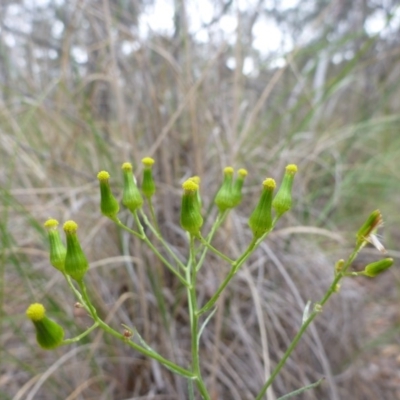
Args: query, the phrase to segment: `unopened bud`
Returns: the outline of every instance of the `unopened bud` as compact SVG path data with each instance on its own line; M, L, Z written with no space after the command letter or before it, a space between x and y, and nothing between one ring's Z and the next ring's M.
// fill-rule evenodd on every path
M143 199L141 194L139 190L136 185L132 171L132 165L129 163L125 163L122 165L124 185L123 190L123 195L122 202L132 213L136 210L141 207L143 203Z
M233 197L232 188L233 175L234 171L232 167L225 167L224 170L224 179L222 185L217 193L214 201L217 206L221 212L226 211L234 206L234 201Z
M247 170L243 169L239 169L238 172L238 176L235 181L232 188L233 204L234 208L235 207L241 203L242 199L242 189L244 182L245 179L248 173Z
M370 241L370 236L374 234L379 227L383 225L383 220L381 212L378 210L374 210L369 216L357 233L357 245L365 244Z
M45 309L43 305L38 303L35 303L30 305L26 311L26 315L33 323L35 327L36 331L36 338L39 345L43 348L48 350L53 349L57 347L62 343L64 336L64 331L62 327L58 324L52 320L45 316Z
M144 166L143 174L142 189L143 194L148 198L150 198L155 194L156 188L152 172L152 167L155 161L150 157L146 157L142 159L142 162Z
M66 235L67 247L67 252L65 262L65 273L78 282L82 281L82 280L88 269L89 265L86 257L82 249L78 239L77 234L78 225L73 221L66 221L63 227Z
M259 238L268 231L272 228L272 199L274 190L276 186L275 180L271 178L267 178L263 183L263 190L260 198L258 204L252 213L250 217L248 222L251 229L255 238Z
M44 227L47 229L50 249L50 257L49 255L51 265L59 271L64 272L64 268L66 253L66 249L62 242L57 228L59 224L57 220L53 219L49 219L44 223Z
M374 277L380 274L391 267L393 264L393 259L391 258L387 258L371 263L367 265L362 273L364 275L370 277Z
M292 205L292 188L294 177L297 172L297 167L294 163L286 166L285 173L280 187L273 201L272 205L275 210L277 214L277 218L280 218L283 214L291 209Z
M181 215L180 220L182 228L188 232L194 235L198 235L203 223L203 219L201 215L198 203L197 197L198 185L189 179L182 184L183 192L182 198Z
M107 217L114 220L119 212L119 204L117 200L112 193L109 183L110 174L106 171L102 171L98 173L97 177L99 181L100 187L100 193L101 197L100 202L100 206L102 214Z

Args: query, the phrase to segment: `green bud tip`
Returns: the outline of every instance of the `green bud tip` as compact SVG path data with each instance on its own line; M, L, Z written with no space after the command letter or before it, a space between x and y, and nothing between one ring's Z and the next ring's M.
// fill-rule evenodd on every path
M149 168L153 167L152 166L155 162L156 161L152 158L150 157L146 157L142 159L142 162L145 167Z
M39 303L35 303L30 305L26 311L26 316L31 320L35 322L40 321L45 317L45 309L43 305Z
M374 277L380 274L391 267L393 264L393 259L391 258L386 258L369 264L364 268L363 275L370 277Z
M97 176L98 180L101 182L107 182L109 180L110 176L110 174L106 171L100 171Z
M363 242L366 242L370 241L370 237L376 232L379 227L383 225L383 218L381 213L380 210L374 210L369 216L357 233L357 243L360 244Z

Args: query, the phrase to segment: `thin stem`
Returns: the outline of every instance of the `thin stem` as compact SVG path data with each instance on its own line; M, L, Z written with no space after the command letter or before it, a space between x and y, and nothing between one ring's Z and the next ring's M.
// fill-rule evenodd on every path
M220 295L237 272L241 266L253 252L256 246L259 242L253 238L253 239L246 250L244 252L233 264L231 269L228 274L217 290L208 302L198 311L198 315L200 315L212 308L218 299Z
M221 213L219 213L206 239L207 243L210 243L216 231L222 223L228 214L228 210L225 211ZM199 270L203 264L205 257L207 253L208 249L206 246L203 250L202 254L197 264L197 265L196 269Z
M187 289L188 293L188 305L190 318L191 332L191 343L192 369L193 373L196 377L196 384L204 400L210 400L210 397L203 381L201 373L199 357L199 327L198 329L199 317L197 311L196 282L197 273L196 266L194 242L194 236L190 234L190 255L187 269L186 270L186 278L190 284Z
M200 235L198 238L204 246L211 250L213 252L221 258L228 262L228 263L233 264L234 262L235 261L226 256L222 253L216 249L210 244L209 244L207 240L205 239Z
M150 212L151 217L155 227L158 232L160 232L160 230L156 219L155 212L152 202L150 197L147 197L147 200Z
M82 279L78 284L82 292L82 296L84 301L89 309L92 317L99 326L102 329L106 332L128 344L131 347L140 353L153 359L154 359L175 373L187 378L192 379L196 378L193 373L185 369L166 359L154 351L151 351L131 341L127 341L124 335L116 331L99 318L96 311L89 298L87 292L85 284Z
M314 310L303 323L300 329L289 346L284 355L277 365L267 381L266 382L255 399L255 400L259 400L263 397L267 390L274 380L284 365L298 343L307 328L319 313L322 312L322 306L328 301L332 294L337 292L337 286L341 279L343 279L345 275L347 270L356 257L363 246L363 243L359 244L356 247L345 263L342 269L335 277L330 286L323 297L320 302L316 303L314 307Z
M142 235L139 233L131 229L125 225L117 218L112 220L121 228L132 234L137 237L141 239L143 239Z
M88 307L85 303L81 294L75 287L72 281L70 276L64 273L64 276L69 286L74 293L77 298L79 302L88 312L90 311Z
M125 226L121 221L115 221L119 226L129 232L133 233L146 243L151 249L155 254L165 265L180 281L184 286L188 286L188 282L185 279L161 254L155 247L146 235L138 217L137 212L135 212L134 217L140 231L140 233L138 233Z
M80 340L86 336L100 325L96 321L93 325L84 332L74 338L66 339L62 342L62 345L66 345L69 344L74 343Z
M176 255L172 250L170 247L163 238L159 232L150 222L146 215L141 208L140 211L142 217L146 224L152 232L162 244L167 251L174 259L182 270L185 270L185 266Z
M282 358L279 362L270 376L258 394L255 400L261 400L264 395L269 387L284 365L292 352L297 345L303 334L307 328L319 312L313 311L310 315L304 322Z

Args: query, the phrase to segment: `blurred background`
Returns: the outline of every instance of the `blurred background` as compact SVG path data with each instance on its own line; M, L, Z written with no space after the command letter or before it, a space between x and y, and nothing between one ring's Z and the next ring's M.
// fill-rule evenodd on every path
M216 215L211 201L222 180L222 169L228 165L249 170L242 204L232 212L213 242L216 247L235 258L252 238L246 220L257 202L263 178L272 177L280 182L286 164L296 163L299 169L294 188L295 206L234 279L202 337L201 354L204 377L214 399L252 400L299 328L306 301L317 301L329 286L335 261L348 256L354 245L355 233L373 209L381 209L385 223L382 240L396 266L376 279L348 279L309 330L275 382L269 400L325 377L324 383L297 399L400 399L400 323L398 266L400 230L400 8L397 0L70 0L1 0L0 7L0 399L189 399L187 382L98 331L80 343L46 352L36 346L34 330L23 314L31 302L43 302L50 316L64 326L68 338L80 334L91 321L73 310L75 300L60 275L49 265L47 241L42 223L50 216L62 222L72 218L80 224L79 237L92 265L86 279L98 312L117 330L121 323L135 327L158 352L184 366L190 361L189 326L185 291L144 245L118 229L100 214L96 173L108 169L115 194L121 196L121 163L131 161L140 182L142 156L153 156L157 190L154 202L160 229L179 255L187 257L186 238L179 227L180 185L189 176L200 175L206 233ZM228 271L227 265L210 255L199 277L199 300L205 303ZM373 247L365 249L353 268L357 270L382 257ZM130 225L133 220L125 211L120 218Z

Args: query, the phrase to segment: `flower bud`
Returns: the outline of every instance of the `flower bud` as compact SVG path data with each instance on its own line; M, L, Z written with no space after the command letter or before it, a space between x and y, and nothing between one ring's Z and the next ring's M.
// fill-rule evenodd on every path
M272 203L272 206L275 210L277 214L277 218L279 218L286 212L291 209L292 205L292 188L294 177L297 171L297 167L294 163L286 166L286 170L280 187Z
M26 315L33 323L35 327L36 331L36 338L39 345L43 348L48 350L53 349L57 347L62 343L64 336L64 331L62 327L58 324L45 316L45 309L43 305L38 303L35 303L30 305L26 311Z
M67 252L65 262L65 273L78 282L82 281L82 280L88 269L89 265L85 255L81 247L76 233L79 226L72 220L65 222L63 227L66 235L67 247Z
M243 169L239 169L238 172L238 176L232 187L233 205L235 207L241 203L242 199L242 187L245 179L248 173L247 170Z
M197 202L199 207L199 211L201 212L202 204L202 202L200 194L200 184L201 180L199 176L194 176L190 178L188 178L192 181L196 184L197 184L199 188L196 193L197 193L196 198L197 196Z
M199 232L203 223L203 219L201 215L197 198L198 185L189 179L182 184L183 191L180 222L183 229L192 234L195 235L199 234Z
M387 258L371 263L367 265L362 273L364 275L370 277L374 277L378 275L388 269L393 265L393 259L391 258Z
M365 244L370 241L370 236L374 234L379 227L383 225L383 220L381 212L378 210L374 210L369 216L357 233L356 238L357 236L357 246L363 243Z
M60 271L64 273L64 267L66 255L66 249L62 242L57 228L59 224L57 220L53 219L49 219L44 223L44 227L47 229L50 249L50 261L51 265Z
M232 187L233 175L234 171L232 167L225 167L224 170L224 179L222 185L217 193L214 201L217 206L221 212L225 211L230 208L234 207L233 198Z
M144 166L143 174L142 189L143 194L148 198L150 198L155 194L156 188L152 173L152 167L155 161L151 158L150 157L146 157L142 159L142 162Z
M260 238L261 236L272 228L272 200L273 192L276 186L275 180L271 178L267 178L263 183L263 190L257 206L254 210L249 219L248 223L252 231L255 238Z
M106 171L102 171L98 173L97 177L99 181L100 187L100 196L101 194L100 205L101 211L103 215L111 219L115 219L119 211L119 204L117 200L112 193L109 183L110 174Z
M139 190L136 185L134 177L132 173L132 165L129 163L124 163L122 166L124 183L122 203L133 213L136 210L141 207L143 203L143 199L141 194Z

